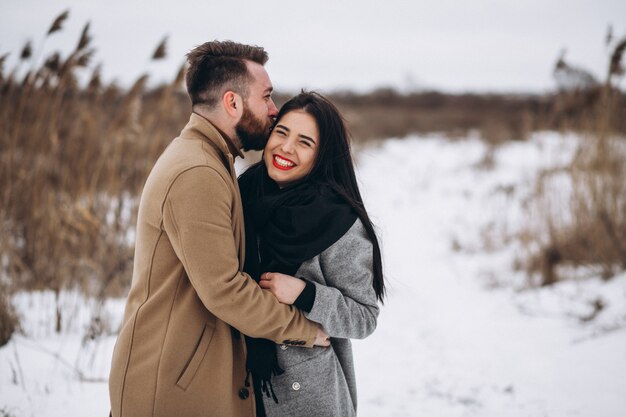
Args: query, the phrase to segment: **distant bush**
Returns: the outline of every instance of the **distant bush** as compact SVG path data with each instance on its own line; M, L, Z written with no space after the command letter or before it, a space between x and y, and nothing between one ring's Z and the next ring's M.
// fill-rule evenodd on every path
M547 172L538 179L534 206L539 217L538 230L527 243L533 248L528 266L530 272L541 274L541 285L550 285L561 279L558 273L559 266L590 267L598 270L603 278L607 279L626 268L626 138L621 128L625 121L622 114L625 108L622 92L618 89L616 81L624 74L622 60L626 45L626 38L614 43L606 81L601 84L590 74L579 68L570 65L561 57L556 65L555 74L562 87L558 95L555 118L560 119L563 113L576 116L577 124L572 126L583 132L578 148L569 166L559 172ZM565 174L569 186L568 199L561 202L554 192L563 187L562 174Z
M330 95L345 114L355 138L359 140L393 137L403 137L407 135L431 132L441 132L452 138L463 138L474 132L479 133L481 137L490 142L502 142L512 140L525 140L533 130L544 130L550 128L548 115L552 98L535 95L448 94L437 92L421 92L405 94L394 90L384 89L367 94L337 93Z

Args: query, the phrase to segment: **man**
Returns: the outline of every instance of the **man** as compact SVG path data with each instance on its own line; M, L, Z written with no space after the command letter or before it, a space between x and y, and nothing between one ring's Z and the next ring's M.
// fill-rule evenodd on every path
M255 416L254 394L246 375L244 338L240 334L271 339L275 342L310 347L315 344L328 346L326 335L296 309L279 303L270 292L264 291L242 271L244 256L244 232L242 208L233 162L235 156L241 156L241 149L262 149L277 111L271 97L272 84L263 66L268 58L263 48L218 41L203 44L188 53L187 89L193 105L189 123L172 142L157 161L145 184L139 208L133 277L120 333L114 351L109 383L112 417L132 417Z

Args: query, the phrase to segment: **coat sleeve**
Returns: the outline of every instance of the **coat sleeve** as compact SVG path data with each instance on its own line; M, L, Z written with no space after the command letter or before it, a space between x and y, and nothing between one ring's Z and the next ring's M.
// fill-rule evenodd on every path
M326 285L315 282L316 290L315 300L311 312L305 313L307 318L321 324L326 332L332 337L363 339L372 333L376 327L379 310L373 286L373 247L361 222L358 219L347 233L332 246L319 255L320 266Z
M315 340L317 325L307 320L299 310L290 306L280 304L270 292L262 290L254 280L239 270L238 248L234 239L232 221L235 189L212 167L200 166L189 169L178 176L171 185L163 205L163 227L169 238L177 256L182 263L190 281L206 308L219 319L229 324L248 336L269 339L275 342L311 347Z

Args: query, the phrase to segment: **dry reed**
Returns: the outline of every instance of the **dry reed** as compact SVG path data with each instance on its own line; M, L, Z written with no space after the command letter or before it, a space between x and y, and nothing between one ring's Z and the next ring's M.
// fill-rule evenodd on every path
M624 122L623 113L626 107L623 94L617 86L619 78L624 73L622 60L626 44L626 38L614 43L605 82L599 83L594 76L582 69L568 64L562 56L555 67L555 74L562 88L555 101L554 118L563 122L564 128L574 128L581 132L581 139L572 161L565 169L555 172L547 172L539 178L533 207L538 216L539 229L533 233L523 232L530 254L528 268L531 273L537 272L541 277L541 285L550 285L568 276L558 273L562 266L578 268L583 267L596 271L604 278L608 279L626 268L626 141L622 127ZM559 188L556 184L562 185L563 174L571 188L568 199L564 201L554 197ZM613 42L613 35L607 35L607 40Z
M128 286L132 264L134 218L140 190L152 165L169 141L179 132L182 120L188 117L189 107L173 101L174 93L180 89L180 73L171 84L160 87L161 94L146 95L147 76L141 76L130 90L124 91L113 84L103 85L99 67L93 69L91 80L86 86L79 85L78 76L88 69L95 50L91 46L92 40L87 22L75 47L67 56L51 53L37 66L30 41L22 50L20 63L7 75L0 65L0 185L2 204L0 211L0 283L6 284L6 291L48 289L58 294L65 289L78 288L90 295L104 296L114 293L119 294ZM66 11L54 20L46 36L59 32L70 13ZM31 65L24 76L20 76L20 65ZM165 54L165 43L159 45L161 57ZM59 331L61 322L59 308L56 320Z

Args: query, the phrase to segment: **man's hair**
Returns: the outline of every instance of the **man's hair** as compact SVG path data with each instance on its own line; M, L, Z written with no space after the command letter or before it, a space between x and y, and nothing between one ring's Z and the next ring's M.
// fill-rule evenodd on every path
M233 91L241 95L245 99L248 94L248 83L251 79L245 61L248 60L263 65L268 61L268 55L262 47L241 44L231 41L212 41L203 44L193 49L187 54L188 68L186 75L186 86L193 106L200 105L211 108L217 104L226 91Z

